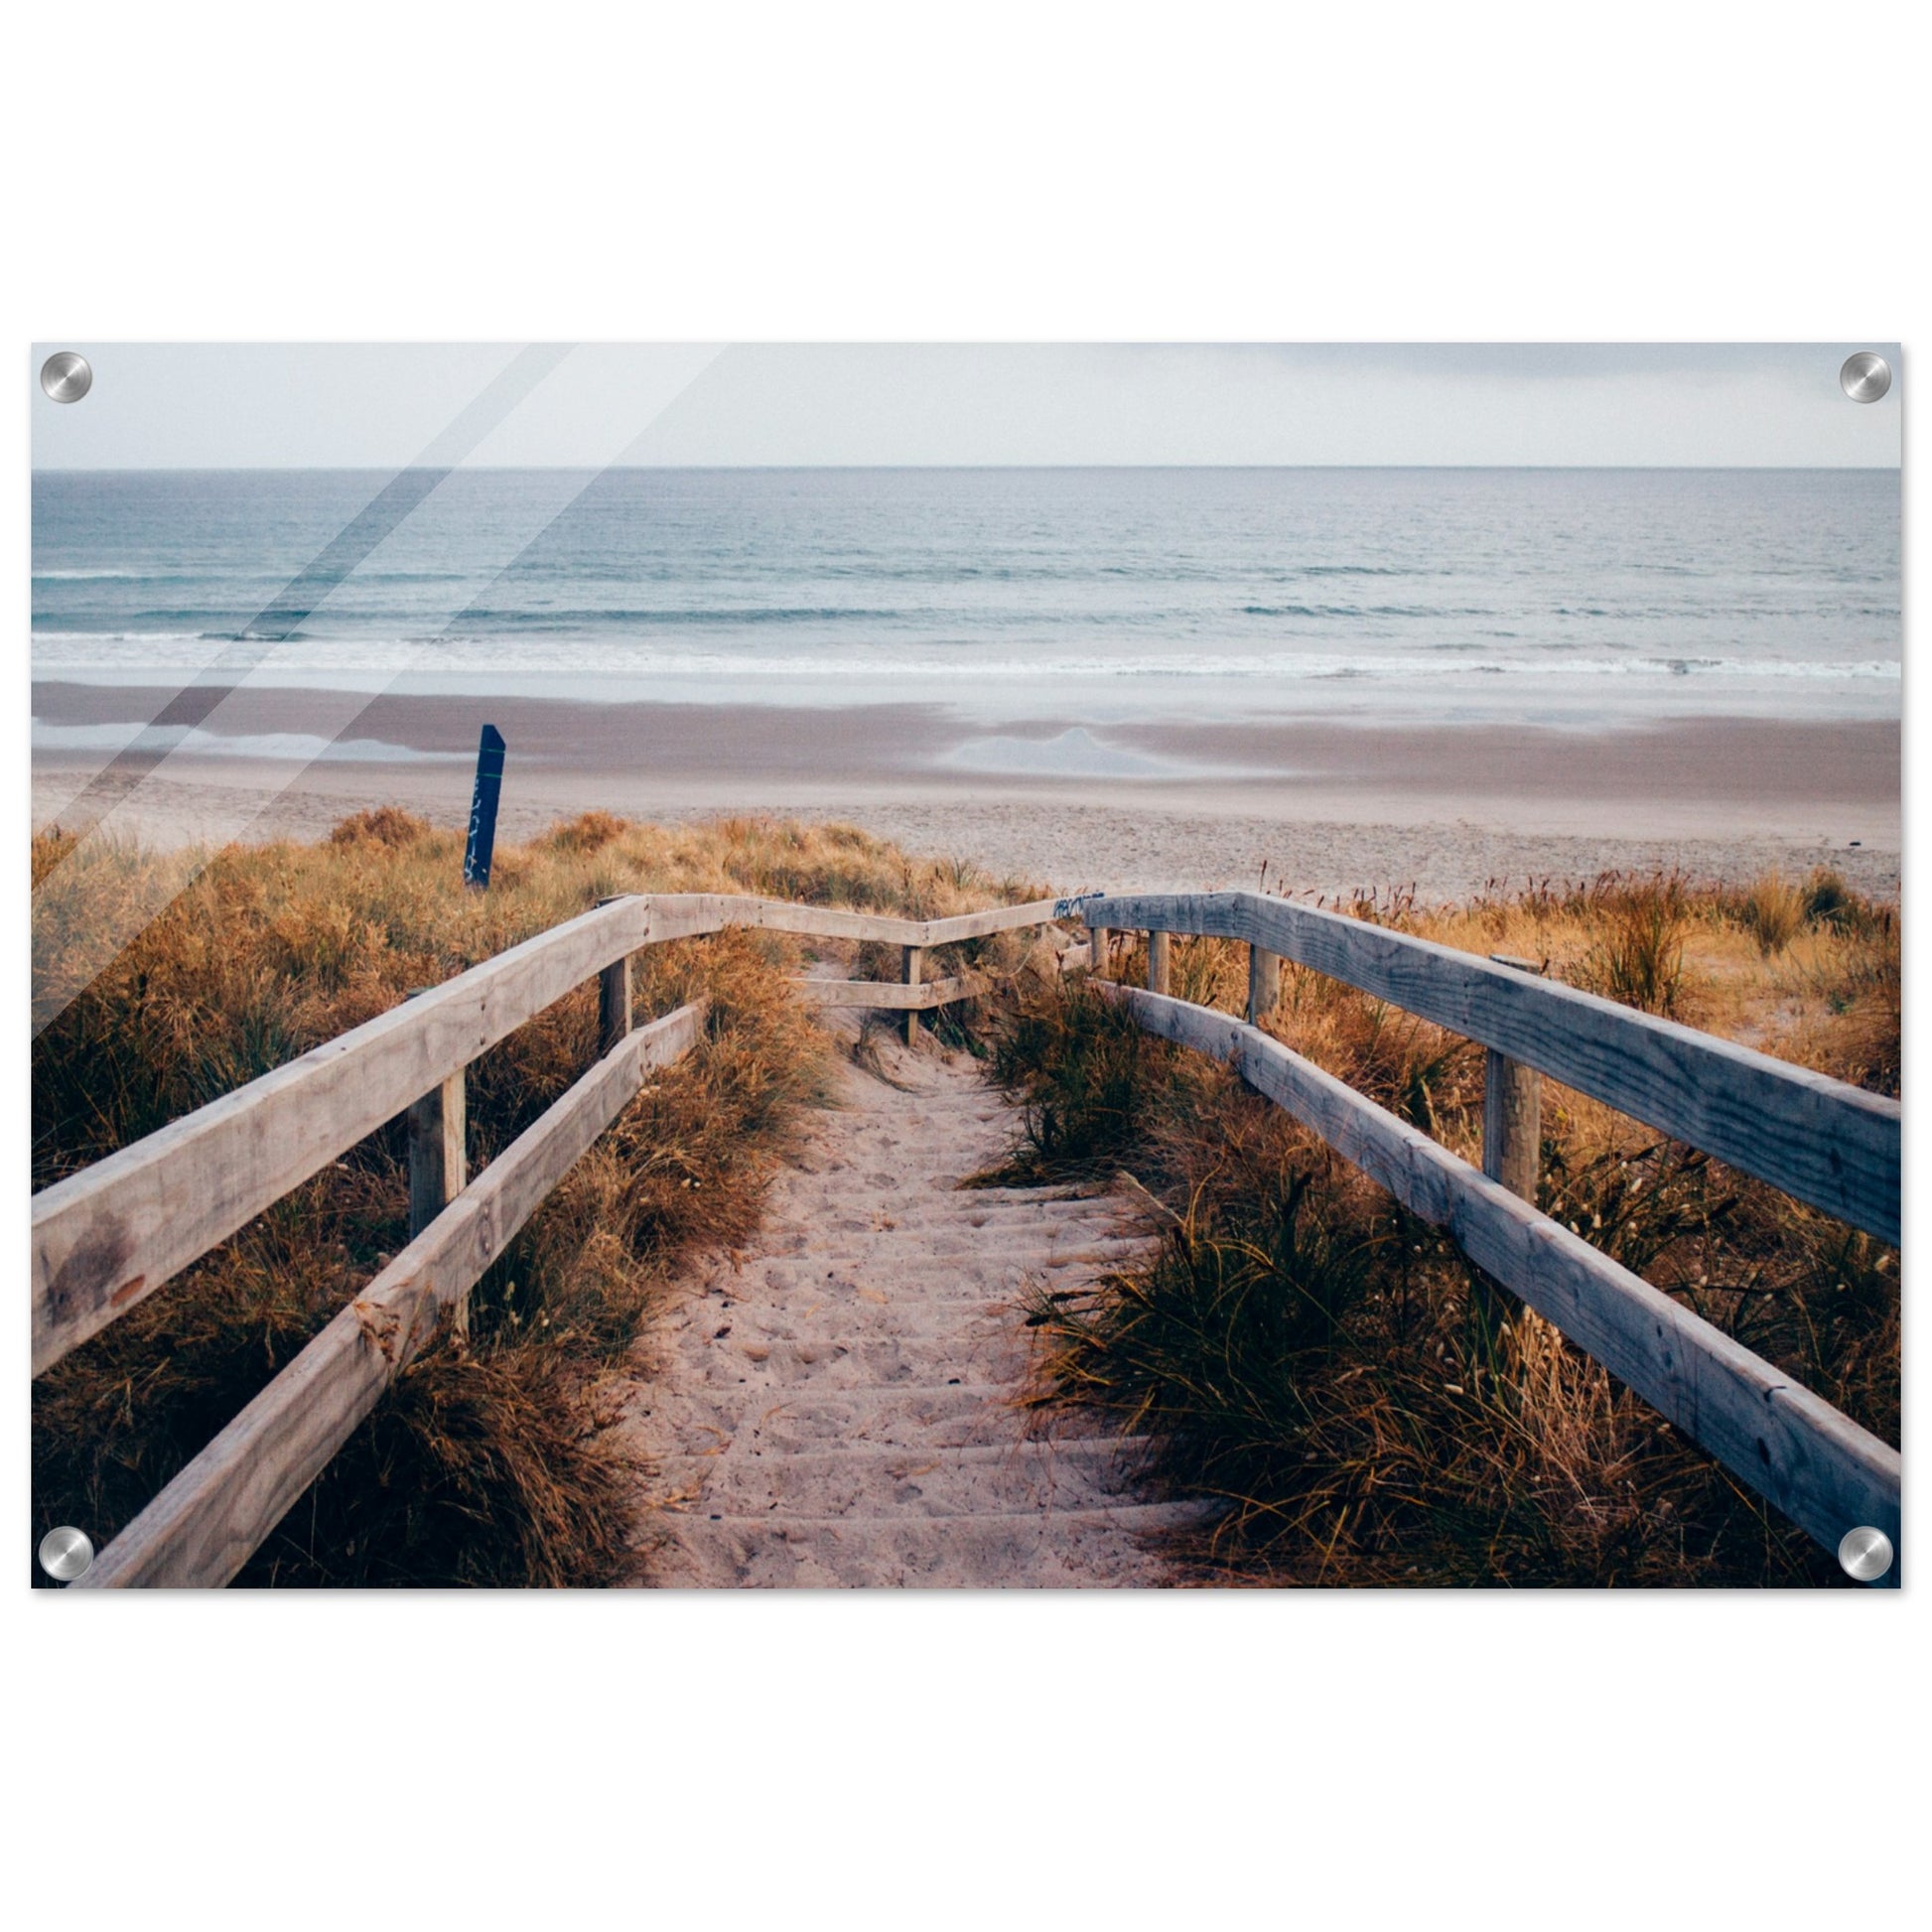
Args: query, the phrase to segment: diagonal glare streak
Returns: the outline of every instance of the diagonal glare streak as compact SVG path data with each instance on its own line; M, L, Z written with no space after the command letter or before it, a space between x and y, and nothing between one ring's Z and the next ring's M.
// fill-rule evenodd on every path
M189 729L204 723L225 694L307 619L570 353L570 345L526 345L404 470L400 471L242 629L238 637L168 702L135 739L95 773L61 816L84 840L109 808L120 802L152 772Z
M210 861L205 851L173 869L153 868L144 876L131 898L112 907L59 966L46 965L39 953L45 927L62 927L65 908L51 901L46 874L34 889L35 963L31 1035L37 1037L100 975L139 933L193 887ZM723 349L713 346L686 372L610 456L433 636L424 639L392 669L388 681L338 722L329 742L338 744L400 679L418 655L473 622L498 587L511 577L612 470L631 454L660 416L691 386ZM224 840L238 839L321 759L321 753L295 760L283 780L225 828ZM52 941L56 947L69 935L62 931Z

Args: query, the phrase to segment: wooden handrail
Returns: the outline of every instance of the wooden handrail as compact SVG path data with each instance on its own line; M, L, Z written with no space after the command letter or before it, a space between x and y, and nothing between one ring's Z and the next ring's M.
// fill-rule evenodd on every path
M1080 901L1079 912L1091 928L1134 928L1231 938L1299 962L1486 1045L1895 1246L1901 1230L1900 1103L1717 1037L1419 937L1262 895L1238 893L1097 897Z
M565 995L645 946L745 926L802 935L881 940L926 948L1051 920L1054 900L1000 907L941 920L913 921L747 897L695 894L620 897L475 966L40 1192L32 1201L33 1374L42 1373L368 1135L442 1086L475 1059ZM944 981L925 1005L943 1003Z
M1136 988L1108 985L1106 994L1123 1002L1147 1031L1228 1062L1249 1085L1312 1130L1424 1219L1447 1230L1468 1258L1513 1292L1799 1526L1832 1551L1853 1526L1876 1526L1900 1548L1901 1459L1897 1451L1678 1303L1433 1140L1258 1029L1213 1011ZM1901 1566L1895 1563L1884 1582L1896 1585Z
M700 1037L705 1008L698 1002L627 1035L470 1184L111 1542L75 1587L215 1587L227 1584L371 1410L394 1378L435 1332L443 1315L461 1311L475 1283L500 1254L566 1173L638 1092L647 1070L679 1058Z
M420 994L37 1194L32 1201L33 1369L37 1374L135 1306L280 1198L564 995L649 937L648 901L630 899L584 913Z

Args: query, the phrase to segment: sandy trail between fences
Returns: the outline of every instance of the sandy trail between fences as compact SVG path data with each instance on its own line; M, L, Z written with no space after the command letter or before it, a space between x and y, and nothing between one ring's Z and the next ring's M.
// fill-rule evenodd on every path
M1155 1503L1132 1492L1120 1438L1056 1432L1051 1444L1029 1440L1018 1397L1030 1335L1016 1301L1027 1278L1074 1289L1136 1248L1117 1195L1089 1187L959 1188L961 1178L994 1164L1009 1145L1016 1117L964 1054L946 1054L927 1036L915 1052L876 1035L879 1063L898 1086L841 1057L838 1098L773 1184L756 1249L712 1260L642 1344L620 1429L654 1472L644 1501L643 1581L659 1587L1051 1587L1161 1585L1169 1573L1142 1534L1195 1520L1197 1506Z

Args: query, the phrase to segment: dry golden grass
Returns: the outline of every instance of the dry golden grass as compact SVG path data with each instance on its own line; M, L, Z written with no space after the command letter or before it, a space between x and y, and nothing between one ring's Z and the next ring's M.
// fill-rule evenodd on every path
M805 949L776 935L733 932L644 951L632 971L639 1020L704 993L712 1007L702 1047L655 1080L569 1175L474 1295L468 1346L447 1340L421 1356L242 1575L251 1584L565 1584L610 1579L625 1562L629 1481L608 1446L611 1377L679 1258L701 1244L745 1241L756 1227L767 1173L824 1087L826 1037L785 987ZM722 891L932 916L1035 896L952 863L921 863L854 828L752 819L661 829L591 812L497 855L487 895L461 886L462 838L387 807L345 819L325 842L224 848L198 875L188 860L93 841L75 851L58 832L34 840L36 969L58 977L114 905L164 898L166 907L34 1044L34 1183L41 1187L618 891ZM324 1172L34 1385L34 1506L41 1527L76 1521L101 1543L141 1508L407 1239L406 1154L398 1121ZM584 1071L595 1053L595 990L579 989L470 1068L470 1163L481 1169ZM994 958L1001 942L974 943L961 956Z
M1220 1068L1149 1037L1103 999L1044 979L1027 984L997 1039L992 1070L1026 1110L1013 1168L1035 1175L1125 1169L1147 1187L1158 1258L1078 1298L1039 1294L1029 1313L1040 1339L1032 1398L1043 1428L1067 1406L1090 1409L1153 1441L1149 1478L1227 1505L1215 1532L1185 1553L1208 1575L1265 1582L1394 1585L1814 1585L1842 1583L1835 1564L1599 1369L1472 1271L1449 1244ZM1897 1254L1577 1094L1547 1083L1540 1205L1891 1442L1899 1440L1899 1306ZM1768 956L1752 897L1667 877L1539 888L1429 912L1400 897L1350 908L1461 949L1527 956L1553 973L1893 1095L1898 1082L1898 935L1894 910L1858 899L1827 876L1806 889L1801 924ZM1472 1161L1481 1149L1481 1054L1467 1042L1320 976L1287 966L1272 1032ZM1175 993L1236 1013L1246 997L1245 947L1198 939L1173 946Z

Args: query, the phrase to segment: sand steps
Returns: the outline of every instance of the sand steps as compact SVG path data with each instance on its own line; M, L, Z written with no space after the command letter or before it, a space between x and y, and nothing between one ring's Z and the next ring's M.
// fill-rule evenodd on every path
M657 1329L621 1425L652 1469L641 1537L645 1582L661 1587L1055 1587L1160 1584L1167 1571L1146 1536L1198 1520L1199 1507L1157 1501L1134 1490L1137 1444L1093 1435L1033 1442L1017 1400L1030 1338L1015 1301L1029 1281L1071 1292L1146 1247L1124 1221L1125 1200L1085 1187L960 1189L960 1179L997 1162L1011 1139L1013 1114L987 1094L971 1061L942 1055L926 1043L916 1052L890 1045L887 1068L905 1092L852 1066L842 1070L842 1106L820 1119L799 1161L774 1183L758 1252L719 1258Z
M752 1518L782 1510L793 1493L808 1483L825 1518L901 1515L966 1516L1022 1514L1042 1509L1101 1511L1119 1505L1123 1474L1132 1464L1111 1443L1059 1445L998 1443L956 1448L856 1444L834 1449L754 1450L746 1454L669 1458L660 1466L666 1479L693 1493L692 1512Z
M1137 1504L1092 1511L1061 1510L940 1518L925 1517L719 1519L704 1526L708 1534L679 1533L679 1572L660 1581L682 1587L841 1587L894 1586L909 1587L1058 1587L1147 1586L1164 1580L1138 1535L1182 1527L1195 1518L1192 1506Z

